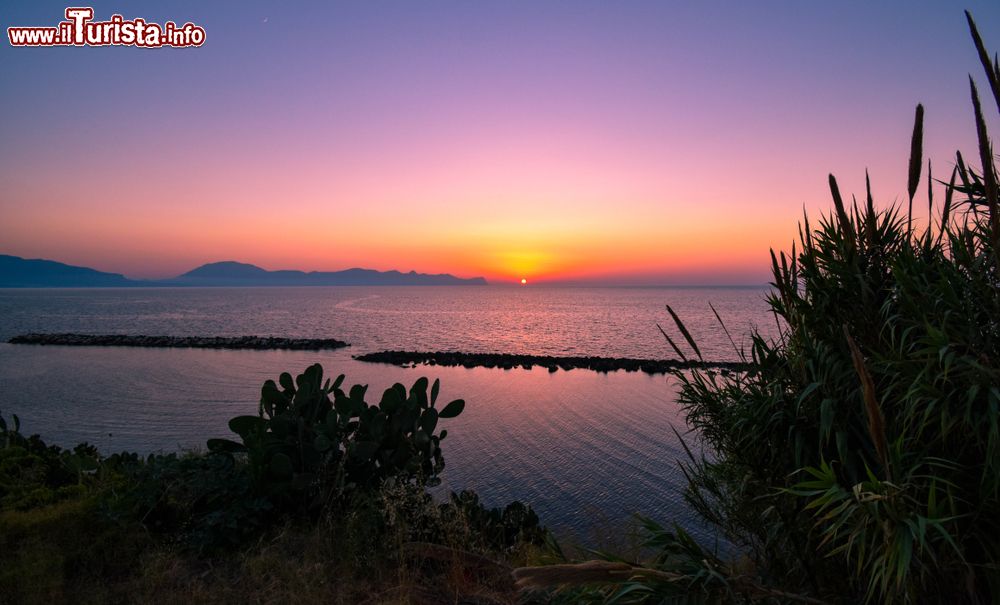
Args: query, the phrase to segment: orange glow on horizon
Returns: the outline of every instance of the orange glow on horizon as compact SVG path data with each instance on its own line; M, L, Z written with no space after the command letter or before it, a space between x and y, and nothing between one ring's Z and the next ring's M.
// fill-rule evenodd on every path
M14 207L7 217L20 228L5 234L6 252L27 257L52 259L142 278L170 278L205 263L226 260L251 263L270 270L334 271L355 267L428 273L450 273L460 277L484 277L492 283L520 283L529 274L535 284L570 281L659 283L694 282L764 283L768 247L788 247L796 222L794 214L785 220L732 218L707 210L701 212L681 203L643 204L643 210L628 214L613 212L613 203L580 204L574 212L568 203L528 211L528 204L507 203L514 210L491 221L479 210L465 210L449 205L440 209L456 218L444 224L418 211L390 223L380 210L313 206L309 221L302 221L300 213L261 210L242 214L227 209L228 204L169 203L169 187L158 197L163 202L139 209L127 203L95 195L92 204L102 204L114 210L96 215L78 206L42 214L30 206ZM43 243L31 236L35 233L51 234L53 239ZM536 217L530 225L514 218L524 214ZM572 214L572 224L563 216Z
M37 52L0 45L6 88L4 114L19 117L0 124L0 254L49 259L139 278L171 278L205 263L232 259L271 270L336 271L355 267L474 277L514 286L530 275L532 287L558 282L662 284L763 284L769 280L769 248L789 251L805 206L812 218L831 207L827 173L835 174L845 195L865 191L866 169L880 207L904 198L913 104L921 100L929 108L923 155L948 167L956 149L976 149L974 124L968 116L966 69L973 69L963 14L944 4L906 13L943 43L928 46L920 36L890 42L878 33L899 23L893 7L788 11L733 3L721 12L661 3L628 7L598 3L588 11L527 4L500 8L477 3L438 12L412 3L384 9L328 3L308 10L274 7L271 21L250 26L213 3L188 3L186 19L211 24L208 45L186 51ZM3 3L0 12L14 25L46 22L34 3ZM996 31L998 4L977 0L983 25ZM867 32L848 53L834 33L847 27ZM707 26L732 35L702 36Z

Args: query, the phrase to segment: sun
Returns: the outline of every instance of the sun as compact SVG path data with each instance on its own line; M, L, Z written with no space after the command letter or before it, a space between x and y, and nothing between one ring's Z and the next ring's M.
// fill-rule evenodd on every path
M521 285L525 285L527 284L527 280L524 278L523 277L520 281Z

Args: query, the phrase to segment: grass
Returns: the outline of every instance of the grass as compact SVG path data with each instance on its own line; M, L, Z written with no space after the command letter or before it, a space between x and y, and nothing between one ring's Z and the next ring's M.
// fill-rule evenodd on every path
M428 493L444 466L441 444L448 433L438 424L462 413L461 399L437 406L438 383L419 378L409 392L400 384L388 389L377 406L366 402L366 386L341 389L344 377L324 381L321 366L313 365L295 379L288 374L263 384L259 415L235 417L229 425L241 440L212 439L206 452L142 457L128 452L106 456L84 443L69 451L21 434L18 418L0 419L0 603L226 603L231 602L362 603L513 603L520 600L510 573L514 566L541 561L551 538L529 506L516 502L495 510L483 506L473 492L454 493L442 503Z
M95 603L123 601L123 595L117 585L137 573L136 556L149 545L148 537L138 528L103 521L97 513L97 504L93 498L79 498L25 511L5 511L0 514L0 603L56 603L76 600Z
M77 498L24 511L8 510L0 514L0 603L231 603L453 603L512 604L520 601L510 573L514 566L543 561L544 548L525 544L504 552L489 549L463 515L453 517L443 538L433 543L413 541L412 524L425 515L440 516L440 509L421 498L409 498L398 488L386 490L366 508L307 522L288 521L265 531L248 544L207 555L192 550L170 536L150 534L140 524L109 521L102 515L96 498ZM373 535L373 520L390 519L391 530ZM418 501L423 510L417 514L408 506Z

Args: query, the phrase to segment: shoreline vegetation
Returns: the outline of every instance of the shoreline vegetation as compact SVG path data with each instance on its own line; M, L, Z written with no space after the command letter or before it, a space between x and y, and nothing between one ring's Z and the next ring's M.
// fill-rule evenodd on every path
M67 333L31 333L12 337L8 340L8 344L27 345L42 345L96 347L188 348L252 350L330 350L348 347L348 343L334 339L307 339L249 336L227 337L191 337L128 335L98 335Z
M515 564L544 563L554 541L530 507L517 501L495 509L483 505L472 490L433 499L428 489L438 485L445 465L441 447L449 432L441 426L464 412L464 400L438 401L439 383L420 378L408 389L397 383L369 404L366 385L345 386L344 375L327 379L317 363L294 378L286 372L262 385L258 414L233 417L229 423L234 439L209 439L203 452L140 455L124 452L108 455L85 443L68 450L22 434L18 416L0 417L0 604L71 602L128 603L304 602L309 603L472 603L502 605L520 600L512 573Z
M984 113L976 83L970 74L969 91L978 141L976 167L957 152L948 179L935 179L923 155L923 106L916 105L907 176L907 201L876 207L866 174L866 191L853 200L842 196L835 176L828 175L833 211L812 220L804 214L791 253L771 250L772 290L767 300L782 330L775 339L752 329L749 348L736 352L755 363L754 371L723 376L697 370L674 373L680 385L678 400L699 448L684 446L687 459L679 463L687 482L683 497L693 512L737 549L737 557L691 539L680 529L647 523L642 534L654 554L632 561L614 553L596 553L598 561L514 571L520 585L557 591L564 603L653 605L663 603L1000 603L1000 342L1000 179ZM1000 112L1000 60L987 51L970 12L964 14L996 108ZM697 344L679 317L672 313L674 338L663 334L682 358L678 342L699 357Z
M972 168L959 152L948 182L933 179L927 166L927 223L917 227L912 211L923 171L923 106L916 106L908 175L909 204L876 208L869 188L859 204L846 205L833 174L828 178L834 211L811 224L805 216L791 254L771 251L773 289L767 300L783 330L775 339L752 330L750 348L736 351L752 372L672 371L680 384L679 401L703 451L684 444L685 502L737 552L698 542L681 527L639 518L639 543L630 551L564 551L525 503L488 509L469 491L437 503L430 494L444 468L442 422L463 413L464 400L438 404L439 384L420 377L409 390L395 383L372 405L362 384L343 389L344 376L325 380L319 365L263 383L258 414L232 418L233 439L209 439L206 453L104 456L85 443L69 451L21 434L18 418L0 419L0 602L200 603L239 602L513 605L657 605L663 603L817 603L1000 603L1000 265L1000 182L977 88L970 77L980 168ZM989 56L969 12L965 15L996 106L1000 111L1000 62ZM702 355L682 320L669 308L676 338L662 333L682 361Z

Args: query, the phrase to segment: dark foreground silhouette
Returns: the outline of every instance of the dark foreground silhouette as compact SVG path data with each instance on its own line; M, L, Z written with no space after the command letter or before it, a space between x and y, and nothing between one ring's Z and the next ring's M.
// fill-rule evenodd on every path
M661 374L680 369L715 368L725 371L742 371L750 368L750 364L740 362L661 360L597 357L569 357L490 353L381 351L354 356L359 361L407 366L415 364L512 369L518 367L530 369L537 365L545 367L552 373L560 369L567 371L576 368L604 372L622 370L630 372L641 371L650 374Z
M183 337L132 335L94 335L67 333L45 334L33 333L13 337L7 342L14 344L77 346L109 346L163 348L191 348L269 350L279 349L292 350L326 350L347 347L348 343L334 339L300 339L252 336L226 337Z

